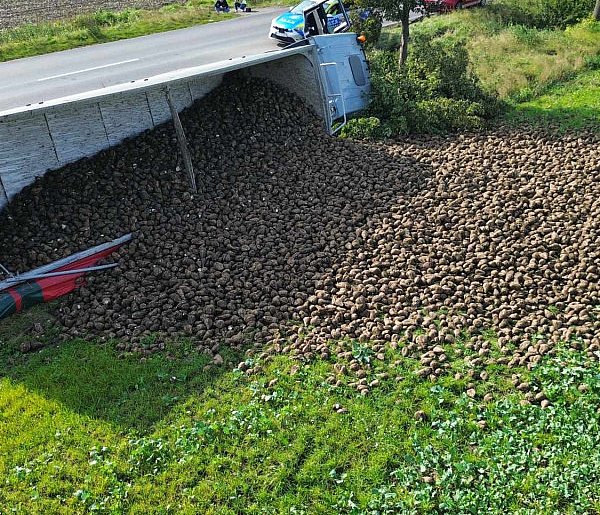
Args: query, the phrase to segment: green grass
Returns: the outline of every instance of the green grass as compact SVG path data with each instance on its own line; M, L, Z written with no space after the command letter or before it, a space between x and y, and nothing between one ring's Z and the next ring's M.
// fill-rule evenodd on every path
M143 10L129 9L117 12L109 11L100 11L66 20L36 24L29 24L12 29L0 30L0 62L84 46L96 43L103 43L214 22L235 17L235 13L217 15L213 8L214 0L191 0L184 4L171 4L156 10ZM287 1L262 0L248 4L250 7L274 5L285 5Z
M520 124L524 123L557 127L563 130L589 128L600 130L600 69L582 73L572 80L549 88L546 94L527 102L517 104L507 114L505 119L513 124Z
M83 415L104 420L112 425L115 430L128 429L143 431L149 430L171 410L173 406L192 392L200 392L211 382L218 370L209 366L210 360L206 355L198 353L187 340L174 341L164 353L145 357L117 351L114 342L104 343L100 342L92 343L81 340L74 340L64 343L59 342L54 331L50 329L39 339L28 330L34 322L42 323L49 319L44 305L3 322L0 326L0 375L17 382L28 390L41 392L44 397ZM23 342L41 340L46 346L40 351L27 354L18 351ZM239 361L240 356L224 353L223 357L232 366Z
M406 513L595 513L600 509L600 429L597 412L600 401L600 364L566 348L531 372L494 365L488 380L478 383L476 399L467 397L468 365L456 356L453 372L434 383L419 379L414 373L420 364L389 347L382 362L356 344L350 348L368 370L368 379L381 382L365 397L349 386L350 377L340 376L342 386L332 386L333 365L325 360L299 365L283 355L269 361L247 358L263 370L249 377L231 366L240 356L226 356L227 367L204 369L207 361L184 342L143 360L137 355L119 355L113 343L102 344L80 340L51 344L38 353L22 355L17 349L30 322L44 315L43 309L0 325L3 358L0 388L0 511L8 513L337 513L360 514ZM544 391L553 404L548 409L521 404L521 395L508 387L514 371L533 384L533 391ZM466 373L457 380L453 374L461 369ZM483 401L484 393L492 393L492 401ZM421 421L415 417L416 411L425 412ZM494 334L486 334L493 346ZM471 353L464 339L463 350Z

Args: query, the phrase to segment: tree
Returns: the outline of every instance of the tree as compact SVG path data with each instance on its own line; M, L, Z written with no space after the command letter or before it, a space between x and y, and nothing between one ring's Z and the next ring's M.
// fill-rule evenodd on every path
M402 30L402 35L398 61L399 67L403 66L407 58L410 29L410 16L412 11L424 10L424 0L364 0L364 3L371 7L382 11L384 19L391 21L396 21L400 22Z
M593 16L596 21L600 21L600 0L596 0L595 8L594 9Z

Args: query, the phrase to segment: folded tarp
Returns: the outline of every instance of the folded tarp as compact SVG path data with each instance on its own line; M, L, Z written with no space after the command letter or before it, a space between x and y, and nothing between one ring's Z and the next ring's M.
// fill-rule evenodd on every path
M84 276L87 272L109 268L117 265L110 265L96 266L99 261L105 258L131 239L130 234L118 239L73 255L50 264L10 278L0 282L0 319L39 303L51 301L73 291L84 282Z

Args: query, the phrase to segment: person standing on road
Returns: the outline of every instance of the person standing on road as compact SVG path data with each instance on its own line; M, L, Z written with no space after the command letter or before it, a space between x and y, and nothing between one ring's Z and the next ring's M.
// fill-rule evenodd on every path
M228 13L230 10L227 0L216 0L215 5L214 3L215 11L218 13L225 12L223 13Z

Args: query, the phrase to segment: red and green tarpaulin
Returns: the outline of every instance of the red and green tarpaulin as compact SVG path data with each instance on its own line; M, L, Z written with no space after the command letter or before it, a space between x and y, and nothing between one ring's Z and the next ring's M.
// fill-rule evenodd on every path
M83 277L86 273L114 267L117 264L98 265L98 262L107 257L131 239L133 235L129 234L115 240L72 255L68 257L43 266L25 273L15 275L0 282L0 320L14 313L19 312L33 305L50 301L69 293L78 287L83 283Z

